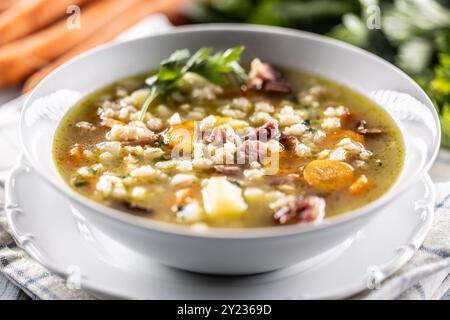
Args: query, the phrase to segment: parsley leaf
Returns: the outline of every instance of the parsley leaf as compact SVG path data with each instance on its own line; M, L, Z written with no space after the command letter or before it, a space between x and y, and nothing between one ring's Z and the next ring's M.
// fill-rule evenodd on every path
M142 107L140 119L142 120L151 104L159 97L178 87L180 81L186 73L191 72L201 75L209 81L217 85L228 86L235 85L243 82L246 78L246 73L239 63L244 48L243 46L228 49L223 52L218 52L212 55L212 50L209 48L200 48L192 57L188 49L178 50L173 53L166 59L161 62L159 72L155 75L146 79L145 83L150 89L150 93Z
M79 188L86 186L90 185L89 184L89 182L85 181L78 181L74 183L74 187Z

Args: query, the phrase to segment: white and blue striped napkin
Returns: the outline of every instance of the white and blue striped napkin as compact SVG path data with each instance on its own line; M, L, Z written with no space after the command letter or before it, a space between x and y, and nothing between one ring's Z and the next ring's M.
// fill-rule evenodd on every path
M423 244L410 261L400 270L384 282L379 289L363 292L352 298L363 299L440 299L449 291L450 284L450 183L436 183L438 198L434 223ZM28 297L35 299L92 299L90 295L81 291L68 289L64 280L57 276L52 274L32 259L20 248L16 244L8 232L7 226L4 216L0 213L0 299L22 299ZM2 185L8 170L15 162L19 153L18 124L19 110L25 98L21 97L0 107L0 205L3 199ZM158 31L165 31L172 26L164 16L157 15L145 20L122 35L118 40L128 39ZM446 151L442 151L431 173L432 177L442 180L446 173L450 174L450 157ZM450 175L444 179L450 182ZM0 105L2 98L0 94Z

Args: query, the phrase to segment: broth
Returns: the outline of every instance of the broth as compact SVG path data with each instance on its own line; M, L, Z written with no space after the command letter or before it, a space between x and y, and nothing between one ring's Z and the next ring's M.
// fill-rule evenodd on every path
M61 123L54 140L54 158L60 173L72 188L86 197L128 213L166 222L198 226L227 227L257 227L313 221L341 214L368 204L383 195L395 182L402 168L404 155L400 132L391 119L382 109L363 96L342 85L320 77L290 70L283 70L284 78L294 87L291 93L272 93L219 87L194 74L186 75L180 87L151 106L143 121L139 121L140 109L149 92L144 85L144 79L149 75L140 75L121 80L86 97L70 110ZM172 153L175 147L180 145L192 151L189 157L174 160ZM265 141L250 139L249 135L265 127L269 138ZM250 160L252 147L259 152L262 147L266 148L266 159ZM279 170L274 174L267 173L277 155L279 159ZM191 133L194 137L179 140L177 130ZM233 159L230 164L219 163L220 157ZM208 151L209 156L198 157L198 150ZM236 163L240 154L246 163ZM211 138L222 138L222 145ZM274 130L272 137L269 130Z

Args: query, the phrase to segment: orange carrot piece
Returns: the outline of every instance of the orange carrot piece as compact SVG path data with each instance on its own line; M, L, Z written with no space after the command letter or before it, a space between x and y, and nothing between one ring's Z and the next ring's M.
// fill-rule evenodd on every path
M22 2L19 0L0 0L0 12L2 12L10 9L14 6L19 4Z
M167 133L168 139L168 143L172 148L177 147L185 151L191 151L194 137L194 121L189 121L182 124L174 126L169 129Z
M173 201L174 205L178 206L180 205L184 205L188 203L191 197L192 198L193 197L195 192L193 188L186 188L184 189L178 190L174 195L173 197Z
M348 127L351 122L352 118L353 118L353 114L351 112L347 112L341 116L340 117L340 121L343 128L344 128Z
M84 155L83 152L84 151L82 147L80 145L76 144L69 150L68 159L69 162L75 165L78 165L82 163Z
M315 189L325 192L330 192L337 191L349 186L353 181L353 176L354 172L352 167L346 163L329 160L314 160L307 165L304 170L303 175L307 183Z
M349 193L352 195L357 195L365 193L369 190L370 184L370 182L366 175L362 174L356 180L356 181L351 184L349 188Z

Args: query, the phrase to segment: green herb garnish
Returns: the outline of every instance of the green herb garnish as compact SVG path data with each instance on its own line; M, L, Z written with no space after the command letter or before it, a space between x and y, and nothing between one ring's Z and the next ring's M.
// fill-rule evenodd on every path
M163 155L159 157L157 161L166 161L171 159L171 156L166 154L163 154Z
M176 51L167 59L162 62L158 73L155 75L146 79L145 83L150 89L150 94L143 104L140 118L143 119L148 109L155 99L165 94L178 87L180 81L185 74L189 72L195 73L205 78L209 81L217 85L227 86L240 83L245 80L246 76L245 72L239 63L240 57L245 47L241 47L230 48L223 52L218 52L211 55L212 50L209 48L201 48L193 55L186 49Z
M239 187L241 187L241 185L238 181L234 180L227 179L229 182Z
M449 63L442 59L442 55L450 56L450 1L445 0L298 0L207 0L196 2L183 11L193 22L230 22L251 23L289 27L327 35L366 49L397 65L413 77L427 92L433 100L439 112L442 128L442 143L450 149L450 100L447 88L450 81L449 71L450 67Z
M296 95L292 95L290 98L290 99L293 103L298 104L300 101L298 96Z
M89 185L89 182L85 181L78 181L74 183L74 187L78 188L83 187Z

